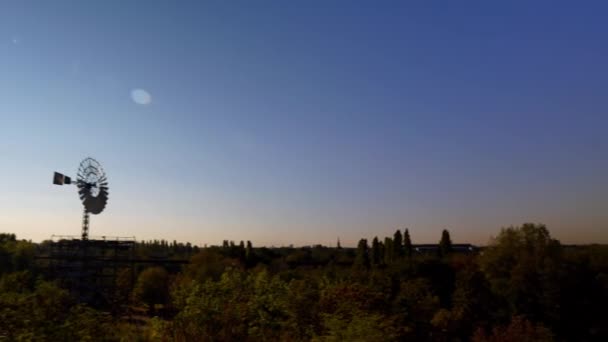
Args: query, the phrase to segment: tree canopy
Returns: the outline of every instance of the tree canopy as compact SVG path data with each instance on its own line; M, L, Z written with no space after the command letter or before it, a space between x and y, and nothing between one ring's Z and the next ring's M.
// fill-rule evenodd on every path
M163 252L174 257L189 257L190 263L180 268L141 265L131 274L127 269L117 273L117 300L109 307L79 301L77 295L62 287L61 277L46 273L43 260L35 260L36 250L47 246L17 239L13 234L0 234L0 337L10 340L35 340L244 341L497 341L599 341L608 339L608 328L604 313L608 298L608 246L562 246L544 225L527 223L522 226L503 228L482 251L451 248L450 232L443 230L437 250L415 249L407 228L401 236L403 254L396 255L395 240L400 241L397 233L383 239L374 236L370 247L366 238L360 239L356 247L333 248L319 245L302 247L254 248L252 242L234 243L227 240L219 246L200 247L157 240L138 244L136 252L140 258Z

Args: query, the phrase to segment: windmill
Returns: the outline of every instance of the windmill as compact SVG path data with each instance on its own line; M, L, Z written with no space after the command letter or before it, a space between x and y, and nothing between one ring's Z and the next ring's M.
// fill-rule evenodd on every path
M88 157L83 160L79 166L75 183L78 189L79 196L82 202L84 207L82 227L82 240L88 240L89 222L89 214L100 214L104 209L107 203L108 197L108 186L106 174L99 162L92 158ZM53 184L60 185L68 185L73 184L71 178L55 171L53 179Z

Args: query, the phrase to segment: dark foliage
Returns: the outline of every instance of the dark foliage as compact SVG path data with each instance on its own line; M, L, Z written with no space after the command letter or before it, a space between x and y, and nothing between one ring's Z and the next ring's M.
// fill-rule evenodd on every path
M0 234L0 339L23 340L254 341L574 341L593 341L608 340L608 323L605 312L608 301L608 246L564 246L551 237L545 226L532 224L503 229L483 250L465 252L452 248L449 233L444 230L436 253L420 252L412 245L408 229L382 241L374 237L370 248L366 239L361 239L356 248L330 248L318 245L308 247L254 248L250 241L236 243L226 240L222 245L201 248L187 244L152 241L136 245L138 257L164 256L170 258L188 258L190 263L182 267L143 267L137 271L134 282L126 281L129 272L118 272L119 293L127 310L108 310L96 309L75 301L75 297L42 272L44 265L34 259L36 249L40 249L49 243L35 244L17 239L13 234Z

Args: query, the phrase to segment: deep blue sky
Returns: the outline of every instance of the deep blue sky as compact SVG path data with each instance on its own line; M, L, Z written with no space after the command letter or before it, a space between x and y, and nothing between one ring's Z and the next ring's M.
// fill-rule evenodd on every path
M174 239L215 245L224 239L251 240L257 245L334 243L338 236L345 245L354 245L359 238L390 235L398 228L409 227L414 242L436 242L443 228L451 229L453 241L484 243L502 227L530 221L547 223L554 236L567 243L608 242L608 27L606 2L506 1L365 1L241 1L155 1L3 1L0 5L0 230L18 233L18 237L41 240L53 234L79 234L81 209L74 188L51 186L52 170L75 174L79 161L90 154L104 165L110 181L110 200L106 212L92 218L91 234ZM140 88L151 94L151 103L136 104L130 94Z

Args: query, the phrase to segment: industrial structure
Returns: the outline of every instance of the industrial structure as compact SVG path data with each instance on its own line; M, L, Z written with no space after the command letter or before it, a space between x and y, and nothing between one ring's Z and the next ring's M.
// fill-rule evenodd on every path
M64 288L68 289L79 301L84 302L97 306L107 306L113 308L120 308L122 303L126 303L129 293L123 290L133 288L136 272L135 265L144 263L161 264L183 264L189 262L185 260L169 260L165 258L149 259L138 259L135 254L136 242L135 237L109 237L105 236L93 237L89 235L90 221L90 214L99 215L105 208L108 201L109 190L107 177L100 163L94 159L89 157L80 162L75 183L70 177L58 172L53 174L53 184L60 185L75 185L83 205L82 227L80 236L71 236L53 235L50 241L41 245L37 258L49 278L58 280Z

